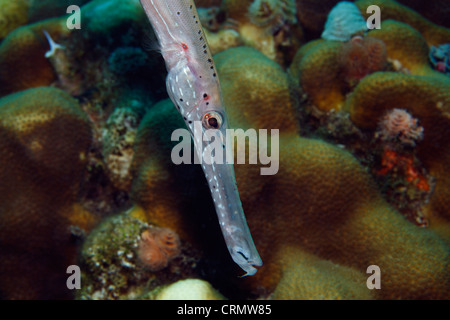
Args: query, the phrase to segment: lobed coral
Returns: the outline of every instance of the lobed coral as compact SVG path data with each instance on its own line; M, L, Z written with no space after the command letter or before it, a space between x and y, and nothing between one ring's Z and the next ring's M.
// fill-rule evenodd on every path
M213 204L205 197L208 193L201 171L186 165L179 167L172 164L169 157L171 147L168 143L171 129L179 127L182 122L176 120L176 111L169 101L156 105L160 111L150 111L140 125L135 160L136 182L133 186L133 199L145 209L141 218L175 230L181 238L201 250L209 268L204 270L210 282L228 297L249 297L266 296L272 292L279 298L323 297L358 298L445 298L448 294L445 283L448 273L445 267L448 256L448 246L434 231L417 229L383 199L368 173L350 153L322 141L299 137L295 103L287 76L280 67L253 49L247 48L228 49L215 57L222 84L225 102L232 127L244 128L280 128L280 172L274 176L259 176L259 165L236 165L236 177L248 223L264 264L255 276L233 281L233 264L227 259L226 248L219 249L222 240L212 231L219 231L214 219L208 218L208 214L214 215ZM383 290L368 293L365 288L365 269L372 264L380 265L383 273ZM243 84L251 85L252 91L234 89ZM333 273L333 283L329 282L329 273ZM355 202L354 193L361 195ZM319 268L318 273L307 272ZM304 281L310 275L313 280Z
M0 15L0 41L6 37L10 32L28 22L28 16L27 12L29 8L29 1L25 0L10 1L6 0L1 0L0 3L1 10Z
M51 63L44 55L49 48L47 40L42 30L45 29L49 33L56 36L54 41L59 41L60 37L68 32L65 26L65 20L57 19L25 26L19 28L9 34L0 44L0 96L35 87L43 86L47 86L57 79Z
M65 271L68 266L75 263L79 241L96 223L97 218L84 210L78 202L78 196L83 178L86 157L91 141L91 130L89 122L76 101L63 91L53 88L35 88L3 97L0 101L0 136L2 166L0 172L0 235L0 250L2 257L0 265L0 276L2 280L0 295L2 299L38 299L71 298L73 293L67 289Z
M409 74L422 75L439 76L430 66L428 62L428 56L429 48L423 36L415 29L404 23L392 20L386 20L381 25L381 29L371 31L369 35L385 42L388 59L390 61L399 63Z
M341 69L338 62L342 48L342 43L335 41L316 40L309 43L301 48L297 53L289 69L290 74L299 84L313 104L319 109L326 112L333 110L340 110L344 104L346 87L348 85L339 77Z
M143 11L139 1L133 0L118 1L116 0L94 0L85 4L81 9L81 16L84 26L82 29L86 37L106 42L113 40L115 37L108 37L109 33L117 33L113 36L121 35L127 31L123 29L128 29L130 24L141 23L143 28L145 24L145 12Z
M445 27L450 29L450 22L448 21L448 17L450 13L450 6L448 6L448 2L445 0L436 0L432 2L427 3L420 0L397 0L397 2L402 4L412 9L420 14L434 23Z
M391 0L359 0L354 3L361 11L366 20L370 14L366 14L366 9L371 5L376 5L380 7L383 21L392 19L409 25L420 33L421 33L429 46L442 44L447 42L450 37L450 30L446 28L437 25L431 22L416 12L405 6L398 3L398 2Z
M431 68L428 62L428 47L425 40L421 34L410 26L400 22L391 20L387 20L382 23L380 30L373 30L365 37L362 44L367 43L365 52L370 58L366 60L362 59L361 50L356 50L357 64L345 57L353 57L342 50L349 49L362 49L359 40L343 46L340 42L321 40L312 41L298 51L290 67L290 73L299 83L313 104L322 111L327 112L331 110L341 110L345 103L346 95L349 91L349 84L345 77L346 72L355 73L350 79L360 77L371 69L374 71L383 70L386 58L388 62L387 69L399 68L410 74L419 75L426 75L440 78L444 76ZM350 81L351 90L358 81ZM349 66L343 70L340 65Z
M417 156L431 175L438 178L432 195L429 202L424 209L425 215L430 219L430 227L440 232L447 239L449 234L445 229L449 224L448 208L449 186L449 177L446 168L448 161L449 147L446 138L448 134L448 109L450 105L449 88L450 83L447 78L406 75L386 72L371 75L362 80L348 101L347 107L351 114L352 120L358 127L375 130L377 125L377 119L394 106L406 110L418 118L425 132L423 141L417 147Z
M294 247L279 248L285 260L282 262L286 264L284 271L285 275L281 279L271 297L276 300L347 300L352 299L359 300L363 299L366 300L373 299L373 295L371 291L367 290L366 281L366 277L360 272L357 269L327 261Z

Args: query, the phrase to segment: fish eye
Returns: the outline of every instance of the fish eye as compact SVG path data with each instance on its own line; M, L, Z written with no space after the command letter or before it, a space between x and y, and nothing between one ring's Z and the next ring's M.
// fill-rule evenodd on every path
M220 129L221 125L222 127L222 121L223 123L222 117L219 113L214 111L209 111L211 112L207 112L203 117L203 121L202 122L203 126L207 129Z

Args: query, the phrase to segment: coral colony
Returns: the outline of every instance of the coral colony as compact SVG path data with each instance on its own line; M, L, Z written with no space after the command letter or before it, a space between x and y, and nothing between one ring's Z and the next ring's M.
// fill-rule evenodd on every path
M450 26L444 0L418 5L418 1L394 0L317 1L303 0L141 0L110 0L80 0L68 7L67 1L0 0L0 161L0 298L5 299L185 299L260 299L329 299L449 299L450 187ZM186 306L179 313L193 312Z

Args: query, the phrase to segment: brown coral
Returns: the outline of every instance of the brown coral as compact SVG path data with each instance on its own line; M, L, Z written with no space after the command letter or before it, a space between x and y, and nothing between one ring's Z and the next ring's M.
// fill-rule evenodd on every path
M215 214L201 171L194 166L177 167L171 163L169 137L172 129L180 126L183 121L175 121L177 113L169 101L157 105L158 111L151 111L140 125L136 157L137 179L132 197L145 209L148 221L156 221L175 230L180 236L205 251L205 259L211 263L208 271L221 277L211 276L214 283L229 297L255 297L276 292L275 297L302 298L307 291L307 297L374 298L448 298L446 282L448 271L445 267L448 257L448 247L438 235L429 230L422 230L407 221L383 199L366 171L350 153L319 140L299 138L295 101L290 93L288 79L279 66L250 48L234 48L215 56L231 125L236 128L280 128L280 170L276 176L260 176L259 165L235 165L237 183L249 226L264 263L255 276L237 280L229 267L233 267L220 236L211 231L220 232L216 221L207 217ZM364 287L367 267L373 264L379 265L382 271L383 289L368 293ZM235 90L237 84L248 84L252 89ZM330 272L335 276L332 283L328 282ZM318 269L318 273L303 275ZM302 251L302 259L296 257ZM307 277L314 280L305 283Z
M0 16L0 41L6 37L10 32L24 24L28 23L28 17L29 1L25 0L18 0L14 1L4 0L0 0L0 9L1 7Z
M422 0L396 0L400 3L411 8L426 18L435 23L443 26L450 29L450 22L448 18L450 15L450 7L447 0L437 0L430 2L425 2Z
M340 110L344 104L345 98L346 84L340 77L341 68L338 62L342 47L342 43L335 41L317 40L309 43L301 48L297 53L289 70L294 79L296 79L311 101L316 107L323 111Z
M59 41L61 35L69 32L63 19L53 19L47 21L21 27L9 34L0 45L0 96L26 89L42 86L47 86L57 79L51 63L45 56L45 52L49 50L49 45L43 32L44 29L53 36L55 41Z
M290 73L299 83L308 96L312 103L322 111L341 110L345 103L348 86L341 76L343 70L338 62L343 59L342 54L344 45L336 41L317 40L309 43L301 48L296 55L290 67ZM380 30L373 30L364 38L370 51L362 51L369 53L369 57L373 59L373 63L364 64L362 69L359 64L349 64L351 67L355 65L359 68L351 68L356 70L356 75L364 74L368 68L381 69L384 64L384 45L386 49L387 59L394 67L411 74L420 75L427 75L443 79L446 78L432 69L428 62L428 47L422 35L417 31L408 25L394 20L387 20L382 23ZM358 59L362 56L358 50ZM357 46L356 49L363 49ZM371 64L378 67L371 67Z
M352 121L361 128L376 130L377 120L393 107L405 109L419 119L421 125L424 129L424 139L417 147L418 157L430 174L437 178L435 189L428 204L425 208L426 214L430 221L430 227L441 231L442 235L448 238L448 232L444 230L450 219L449 214L450 210L448 200L450 196L450 178L447 167L450 160L450 147L448 139L450 124L448 115L450 104L450 84L448 80L433 77L415 76L387 72L385 73L378 73L367 77L358 85L348 102L347 107L351 114Z
M382 23L380 30L374 30L369 33L369 37L373 37L382 40L386 46L387 55L390 61L397 62L411 74L422 75L433 75L438 76L437 73L433 71L428 62L428 53L429 49L425 40L419 32L410 26L404 23L392 20L387 20Z
M166 267L171 260L180 254L180 241L178 235L170 229L154 227L147 230L142 233L138 251L138 256L141 262L151 271L158 271Z
M89 123L75 100L59 89L49 88L36 88L4 97L0 101L0 136L2 165L0 171L0 250L2 257L0 265L0 276L2 280L0 295L2 299L42 299L69 298L73 294L66 287L67 276L65 272L68 266L76 262L77 239L90 229L95 222L95 218L85 211L76 201L82 179L86 157L91 141L91 131Z
M355 2L361 12L367 19L370 14L366 14L366 9L371 5L376 5L380 7L383 21L390 19L399 21L409 25L422 34L429 46L442 44L447 42L450 37L450 30L446 28L436 25L421 16L416 12L407 7L402 5L395 1L391 0L359 0Z

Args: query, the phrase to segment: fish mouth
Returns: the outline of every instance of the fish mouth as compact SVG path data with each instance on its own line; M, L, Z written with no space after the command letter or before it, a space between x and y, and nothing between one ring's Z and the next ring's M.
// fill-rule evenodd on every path
M236 182L233 163L226 163L226 140L220 130L212 132L217 140L216 148L223 152L217 152L213 160L206 163L202 163L202 168L209 186L224 239L229 252L234 262L240 266L247 273L243 276L254 275L258 270L253 266L262 266L262 261L254 243L245 217ZM208 143L197 139L197 143L201 143L201 147L197 149L198 156L203 158L205 151L209 147Z

